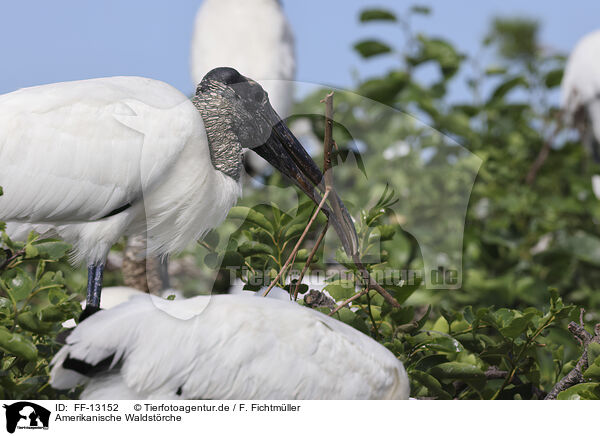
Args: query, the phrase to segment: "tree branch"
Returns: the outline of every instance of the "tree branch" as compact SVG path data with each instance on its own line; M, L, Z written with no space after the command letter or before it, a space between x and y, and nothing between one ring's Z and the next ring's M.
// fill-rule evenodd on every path
M588 356L588 347L590 343L600 343L600 323L595 326L594 336L584 329L583 320L583 308L580 315L580 324L573 322L569 323L568 329L576 339L580 342L584 349L581 357L574 368L554 386L550 392L545 398L545 400L552 400L556 399L559 393L574 385L584 382L583 373L589 367Z
M552 133L543 144L536 158L530 168L527 175L525 180L528 185L532 185L536 177L538 172L541 168L545 162L548 156L551 149L551 143L554 138L558 132L562 129L563 125L562 118L562 111L558 111L556 115L556 124L554 129Z

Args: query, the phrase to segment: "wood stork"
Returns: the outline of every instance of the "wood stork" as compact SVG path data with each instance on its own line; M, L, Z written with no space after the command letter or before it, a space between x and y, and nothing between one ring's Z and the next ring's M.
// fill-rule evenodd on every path
M191 75L195 84L199 83L206 73L216 67L227 65L256 80L268 93L270 102L277 113L284 119L289 115L293 100L295 71L296 65L293 34L279 0L204 0L197 13L191 45L190 61ZM245 153L246 168L250 174L264 174L266 169L265 163L250 150Z
M191 47L190 67L194 83L199 83L207 72L216 67L227 65L256 80L268 93L270 102L277 113L284 117L288 115L293 99L293 83L296 65L293 33L278 0L204 0L197 13Z
M595 161L600 163L600 29L587 35L580 40L569 57L565 69L564 76L561 86L561 104L565 117L565 121L579 130L583 142Z
M59 83L23 89L0 96L0 185L5 189L0 201L0 221L5 221L13 237L22 237L32 230L45 234L55 234L73 244L73 261L88 264L87 310L96 310L99 304L104 264L109 249L122 235L147 233L149 255L159 256L179 251L222 221L241 193L242 148L253 149L296 184L314 201L320 202L323 185L320 170L272 108L265 92L257 83L232 69L223 67L212 70L204 77L191 101L176 89L160 81L138 77L116 77ZM325 209L348 254L356 254L357 238L350 216L337 196L330 197L332 206Z
M53 359L50 384L57 389L70 389L84 384L81 399L407 399L409 392L408 378L402 363L387 349L366 335L337 320L288 300L257 298L245 294L201 296L189 299L169 301L143 293L112 309L99 311L83 321L68 337L65 345Z

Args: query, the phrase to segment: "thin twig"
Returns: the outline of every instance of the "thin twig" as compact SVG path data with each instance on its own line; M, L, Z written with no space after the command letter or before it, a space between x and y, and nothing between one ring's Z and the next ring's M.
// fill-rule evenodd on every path
M283 274L292 261L295 258L299 248L319 213L324 205L327 198L329 196L330 190L326 189L322 199L310 220L296 244L293 249L292 252L279 272L276 278L272 281L268 287L264 292L262 296L265 297L268 295L271 290L280 279Z
M397 308L401 307L397 300L372 278L370 274L364 266L356 254L352 257L355 264L364 277L368 280L368 287L376 291L393 307Z
M323 171L325 184L326 188L330 188L333 189L333 174L331 170L332 166L331 157L331 152L333 141L332 133L333 125L333 97L334 93L330 92L320 103L325 103L325 116L326 122L324 136L324 162Z
M333 121L333 91L320 101L325 103L326 108L325 112L326 120L324 139L325 161L324 170L325 187L333 190L333 172L331 168L331 149L334 141L332 137ZM372 289L376 291L390 304L397 309L400 305L388 292L373 279L368 271L361 262L357 252L353 256L353 261L363 276L368 282L367 289ZM337 202L333 200L332 205L338 217L342 215Z
M289 265L296 256L300 246L318 214L323 207L328 196L333 190L333 184L331 168L331 154L332 138L333 116L333 92L330 92L321 102L325 102L326 108L325 112L326 122L324 141L324 165L323 169L325 184L325 191L322 199L310 220L283 267L281 269L276 277L262 295L266 297L271 290L280 279ZM293 295L297 298L298 284ZM315 251L316 246L312 251ZM325 232L327 227L326 225Z
M364 295L369 292L370 288L366 287L365 289L358 293L354 295L340 304L333 310L327 315L331 316L333 315L342 308L349 304L353 301Z
M0 271L5 269L10 263L20 256L24 255L26 252L24 248L15 252L1 263L0 266ZM9 250L5 250L4 249L5 253L10 253L10 251Z
M313 258L317 251L328 229L328 221L327 221L316 242L308 257L306 262L296 283L293 298L296 302L301 283L306 272L312 262Z
M532 185L536 177L538 172L545 162L549 154L551 147L551 143L554 138L558 132L562 129L563 125L562 118L562 111L558 111L556 114L556 122L555 127L552 133L544 142L537 156L529 170L525 180L528 185Z

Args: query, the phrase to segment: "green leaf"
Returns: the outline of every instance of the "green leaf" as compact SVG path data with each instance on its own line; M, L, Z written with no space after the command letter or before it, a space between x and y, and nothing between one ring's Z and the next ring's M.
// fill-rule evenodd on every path
M429 38L420 34L417 38L420 43L419 50L415 56L408 57L407 61L414 66L430 61L436 61L439 65L444 79L449 79L457 72L460 66L463 56L459 54L449 42L439 38Z
M485 73L488 76L502 75L506 73L508 68L496 66L492 66L494 67L490 67L486 68Z
M518 87L528 88L528 83L526 79L522 76L518 76L510 79L502 83L495 88L489 101L497 101L502 99L512 90Z
M239 253L235 251L226 251L222 258L221 265L221 269L228 268L235 268L240 267L244 264L244 260L243 256Z
M35 246L36 245L28 244L25 247L25 257L26 259L30 259L38 256L39 251L38 250Z
M54 239L45 239L33 243L34 247L38 252L39 257L46 259L57 260L63 257L70 250L71 246L63 241Z
M412 13L424 15L429 15L431 12L431 8L426 6L420 5L415 5L410 8L410 9Z
M209 231L203 239L204 242L209 246L214 248L218 246L220 238L219 235L218 230L217 232L214 228L213 230Z
M369 334L369 329L363 319L354 312L346 307L344 307L334 314L333 317L345 323L366 334Z
M362 22L377 21L390 21L394 22L397 21L396 15L387 10L379 9L366 9L361 12L359 20Z
M31 292L33 288L33 280L26 272L21 269L17 267L8 271L5 275L4 280L10 291L13 297L16 301L20 301L26 298Z
M17 333L13 333L4 327L0 327L0 348L17 357L32 361L37 360L37 349L33 343L23 335Z
M507 326L500 329L500 332L505 336L511 338L516 338L520 335L527 330L531 320L535 314L533 313L528 313L521 316L519 315L512 319Z
M431 396L436 397L439 399L449 400L453 398L445 391L440 383L436 378L431 375L421 371L417 370L413 370L409 372L409 380L413 381L422 386L426 387L429 392Z
M392 291L393 296L397 300L399 304L403 304L412 294L420 288L421 284L421 278L416 278L413 284L405 284L401 286L393 285L385 285L386 290Z
M307 249L299 249L296 255L295 262L306 262L306 261L308 258L309 253Z
M598 361L592 364L585 370L583 374L582 374L585 381L591 381L600 382L600 358L596 360Z
M300 236L306 228L306 224L304 223L297 223L299 224L295 224L288 226L283 236L285 240L290 239L296 236Z
M588 355L588 360L589 362L593 362L600 358L600 343L592 342L588 345L587 351Z
M61 289L57 288L53 288L49 290L48 294L48 298L51 304L55 305L59 304L64 301L68 298L66 294Z
M550 89L558 86L561 84L563 77L563 69L555 69L548 72L545 77L544 80L546 87Z
M571 387L559 393L557 397L558 400L587 400L600 399L600 383L582 383Z
M41 310L40 315L42 321L47 322L58 322L64 320L66 316L64 312L59 307L55 306L50 306Z
M495 43L499 50L500 55L508 60L515 61L529 60L534 58L538 50L537 37L539 26L537 21L526 18L510 18L498 17L493 20L492 29L485 42L488 44Z
M364 40L359 42L354 45L354 49L364 58L369 58L383 54L392 52L392 50L389 46L379 41L375 40Z
M243 257L248 257L261 254L271 255L273 252L272 247L265 244L260 243L253 241L247 241L243 243L238 247L238 251Z
M387 241L392 240L396 231L396 227L392 225L379 225L376 230L380 237L380 241Z
M265 216L261 213L253 209L247 207L241 206L234 206L230 211L227 218L237 219L241 219L247 221L260 227L272 234L273 234L274 230L273 226Z
M18 315L17 320L19 326L26 330L36 333L43 334L48 334L53 328L54 324L50 322L43 322L39 319L37 315L30 311L26 311L28 312L23 312Z
M409 82L410 79L407 73L403 71L392 71L381 78L375 78L367 80L361 84L358 89L358 93L373 100L386 104L393 104L398 95L406 86Z
M204 263L207 267L211 269L215 269L218 265L218 254L215 252L209 252L204 258Z
M353 296L356 292L355 283L351 280L337 280L330 283L326 286L324 288L336 301L340 302L345 300Z
M430 369L430 373L438 379L445 379L450 381L459 380L478 380L485 379L485 373L479 368L477 366L461 362L447 362L438 365Z
M558 235L556 243L575 257L580 260L596 266L600 266L600 238L587 232L579 230L570 235L562 233Z

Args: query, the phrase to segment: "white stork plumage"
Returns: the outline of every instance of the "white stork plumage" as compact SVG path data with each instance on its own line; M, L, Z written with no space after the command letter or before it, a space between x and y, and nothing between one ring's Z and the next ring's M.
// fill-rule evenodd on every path
M294 302L244 295L213 295L170 301L145 294L137 296L114 308L97 312L83 321L67 338L67 343L53 359L50 384L57 389L70 389L84 384L83 399L408 399L409 382L403 365L391 352L371 338L343 323L314 310L303 307Z
M319 169L271 107L266 94L258 84L230 68L216 68L204 77L191 101L176 89L160 81L138 77L115 77L53 84L24 89L0 96L0 185L5 189L0 201L0 221L5 221L12 236L19 239L32 230L45 234L55 234L73 244L73 260L88 263L87 310L98 309L104 264L109 248L123 235L147 233L149 255L165 255L179 251L222 221L241 194L242 148L253 149L290 179L315 201L320 202L323 186ZM356 252L356 235L350 216L336 196L333 208L326 208L346 250L350 253Z
M284 119L289 115L293 99L296 64L293 33L279 0L204 0L197 12L191 46L190 61L191 75L195 84L200 82L206 73L215 67L229 66L254 79L267 91L271 103L276 112ZM264 162L249 150L246 154L247 169L251 172L264 173L265 169Z
M600 163L600 29L587 35L580 40L568 58L561 87L561 104L567 124L577 128L586 147L595 161Z
M199 83L207 72L219 66L229 66L254 79L267 91L271 103L276 112L284 118L288 115L293 99L293 83L296 65L293 33L278 0L204 0L197 13L191 47L190 67L193 83Z

